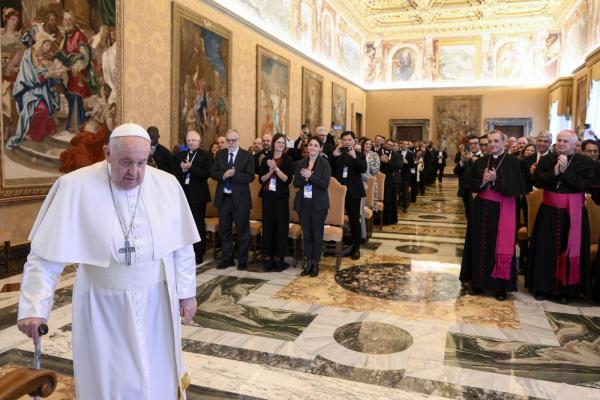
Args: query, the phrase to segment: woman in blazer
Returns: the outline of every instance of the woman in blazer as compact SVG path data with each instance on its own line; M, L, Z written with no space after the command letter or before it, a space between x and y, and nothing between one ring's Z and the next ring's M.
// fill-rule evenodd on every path
M322 249L325 221L329 207L328 187L331 175L331 168L328 161L320 156L323 144L315 136L308 140L308 158L297 162L294 178L294 185L299 189L294 200L294 209L298 212L303 233L304 252L307 260L306 266L301 275L317 276L319 272L319 265Z
M292 159L284 152L286 148L286 140L284 135L276 134L272 140L271 150L259 165L259 174L262 187L259 194L262 198L262 215L263 219L262 238L262 250L264 267L266 271L283 271L286 267L284 258L288 250L289 208L289 185L292 181L294 169Z

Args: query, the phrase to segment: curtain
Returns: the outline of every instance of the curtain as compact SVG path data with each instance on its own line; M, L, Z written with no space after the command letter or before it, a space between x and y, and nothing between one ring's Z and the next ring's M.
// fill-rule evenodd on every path
M565 130L571 129L571 120L567 117L558 115L559 100L556 100L551 103L550 116L550 130L553 134L553 142L555 142L556 136L560 131Z
M102 17L103 24L112 27L116 26L116 0L99 0L100 13Z
M600 80L593 80L590 91L589 101L586 114L586 123L591 125L591 129L595 131L597 134L600 133Z

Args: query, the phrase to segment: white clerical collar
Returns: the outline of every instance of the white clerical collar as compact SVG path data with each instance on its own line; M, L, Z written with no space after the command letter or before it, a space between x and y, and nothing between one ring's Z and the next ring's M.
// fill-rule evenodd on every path
M539 157L542 157L548 154L549 152L549 150L548 150L544 153L543 154L538 152Z
M504 154L504 152L503 152L500 154L496 155L492 155L493 158L496 159Z

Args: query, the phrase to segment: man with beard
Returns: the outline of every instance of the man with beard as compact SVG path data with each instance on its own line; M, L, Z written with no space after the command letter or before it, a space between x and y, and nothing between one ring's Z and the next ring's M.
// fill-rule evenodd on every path
M522 164L527 193L531 192L533 189L533 176L538 163L543 156L547 155L550 151L550 146L552 142L552 134L547 131L540 131L536 138L536 145L537 153L524 158Z
M594 163L588 156L574 153L578 137L574 131L561 131L557 138L557 154L548 154L540 159L534 173L534 182L536 187L544 189L543 201L539 209L533 230L526 274L526 285L535 295L536 299L540 300L549 295L558 297L562 303L567 303L569 296L578 296L589 289L590 280L587 269L590 245L588 217L585 205L585 192L589 190L594 180Z
M57 14L53 11L49 11L46 15L46 21L43 25L43 30L51 36L53 40L52 44L49 51L53 54L59 51L62 42L64 37L58 26L58 18Z
M63 23L65 31L64 37L60 51L54 56L68 68L68 83L65 93L68 103L68 115L66 129L72 132L78 132L86 118L83 100L97 91L94 75L91 63L91 49L86 36L74 23L75 17L71 11L65 10L63 16Z
M483 156L482 155L479 145L479 138L471 134L468 138L468 142L469 146L468 151L465 151L465 147L462 145L458 147L460 151L456 154L455 161L454 174L457 175L459 182L458 191L457 195L463 199L465 215L469 220L472 200L471 191L468 186L468 177L469 171L474 161Z
M263 134L261 141L262 149L258 152L253 155L255 163L255 171L258 171L261 164L263 160L269 156L271 149L272 136L269 134Z
M524 185L522 181L521 168L519 160L505 151L506 135L500 131L493 131L488 134L490 154L477 159L472 165L467 184L469 191L478 194L473 203L472 215L468 222L460 274L461 282L471 284L471 294L479 294L485 289L494 291L497 300L504 301L507 297L506 291L515 291L517 278L515 250L516 220L516 197L524 194Z

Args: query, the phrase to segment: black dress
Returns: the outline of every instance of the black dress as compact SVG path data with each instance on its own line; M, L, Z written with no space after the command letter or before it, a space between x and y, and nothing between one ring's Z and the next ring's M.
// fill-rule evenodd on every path
M576 296L585 292L589 294L591 281L587 265L590 259L589 252L590 242L587 209L583 207L582 222L580 263L580 283L563 285L555 276L558 255L567 249L570 220L567 209L557 208L541 203L533 229L528 259L528 263L525 284L532 292L563 296ZM575 154L568 157L570 164L562 175L555 176L554 169L557 159L557 154L550 154L541 158L534 174L534 182L535 186L551 192L569 194L586 192L591 186L594 176L594 166L592 160L582 154ZM569 272L570 264L567 257L567 277Z
M516 269L516 258L513 254L510 270L510 276L509 280L493 278L492 274L496 261L496 245L500 212L500 203L476 197L473 202L470 217L468 221L460 275L461 282L470 282L474 288L486 289L496 291L516 291L517 274ZM496 158L487 155L477 160L472 164L466 185L469 192L481 192L489 187L504 196L520 196L526 191L522 178L520 161L513 156L506 153ZM487 167L496 168L497 177L493 186L487 185L481 188L484 171Z

